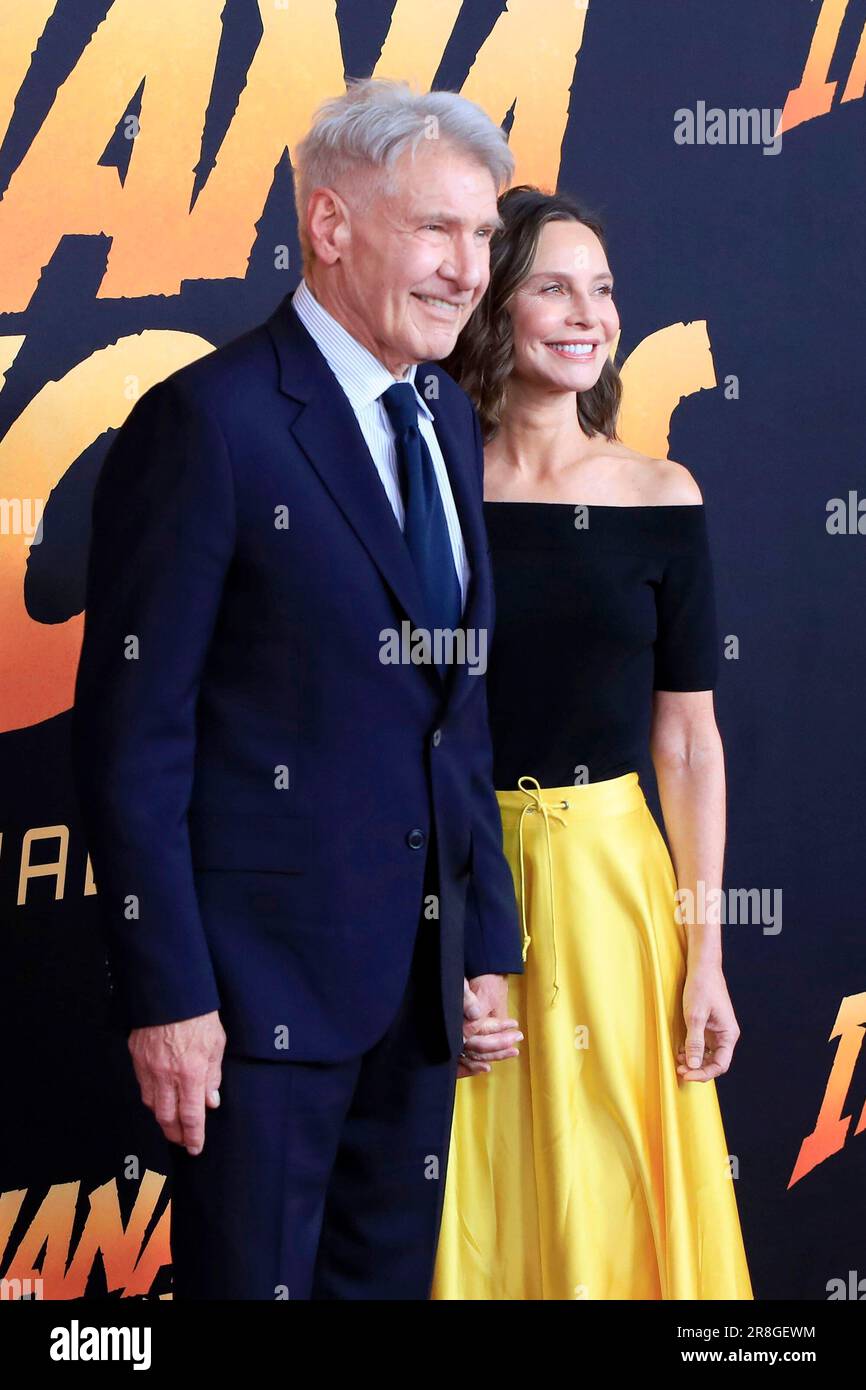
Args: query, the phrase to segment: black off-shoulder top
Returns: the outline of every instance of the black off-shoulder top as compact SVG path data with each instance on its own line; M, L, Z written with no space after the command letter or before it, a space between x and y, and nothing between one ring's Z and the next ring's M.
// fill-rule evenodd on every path
M515 789L522 775L534 776L542 788L605 780L642 767L647 759L653 690L684 691L713 689L718 675L718 646L712 572L704 505L611 506L486 501L484 507L495 589L495 631L488 657L487 691L494 756L494 786L499 790Z

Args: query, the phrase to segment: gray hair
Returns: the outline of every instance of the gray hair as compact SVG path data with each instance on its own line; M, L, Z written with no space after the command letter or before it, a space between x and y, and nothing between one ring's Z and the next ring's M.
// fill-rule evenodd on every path
M315 258L306 227L306 211L312 190L323 186L337 189L342 178L367 175L353 181L365 209L377 194L395 192L391 170L396 160L410 147L414 156L421 139L439 138L460 149L490 171L498 194L514 175L515 162L504 133L477 104L452 91L414 92L406 81L367 78L349 82L346 93L323 102L315 112L310 130L296 147L294 157L297 226L305 273Z

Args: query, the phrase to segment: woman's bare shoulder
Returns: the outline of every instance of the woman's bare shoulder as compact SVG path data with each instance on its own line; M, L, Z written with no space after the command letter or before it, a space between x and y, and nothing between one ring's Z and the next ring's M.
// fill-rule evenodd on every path
M646 505L692 505L702 503L703 499L700 488L690 471L682 464L674 460L654 458L634 451L628 451L629 456L627 468L632 484Z

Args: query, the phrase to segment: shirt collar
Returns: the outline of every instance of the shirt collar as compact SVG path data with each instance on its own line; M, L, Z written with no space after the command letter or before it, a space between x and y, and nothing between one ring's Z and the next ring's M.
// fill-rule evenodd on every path
M314 339L355 411L376 401L389 386L396 384L396 377L338 321L316 298L303 276L292 297L292 304L299 317ZM415 378L418 364L411 364L402 381L412 383L420 409L430 421L434 419L433 413L418 390Z

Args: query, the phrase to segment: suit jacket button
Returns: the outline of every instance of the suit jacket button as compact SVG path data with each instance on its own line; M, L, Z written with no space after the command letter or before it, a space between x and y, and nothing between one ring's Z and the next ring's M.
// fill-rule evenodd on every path
M441 731L437 728L432 735L432 744L434 747L438 747L441 741Z
M415 850L420 849L425 843L425 835L420 829L415 828L406 834L406 841L409 847Z

